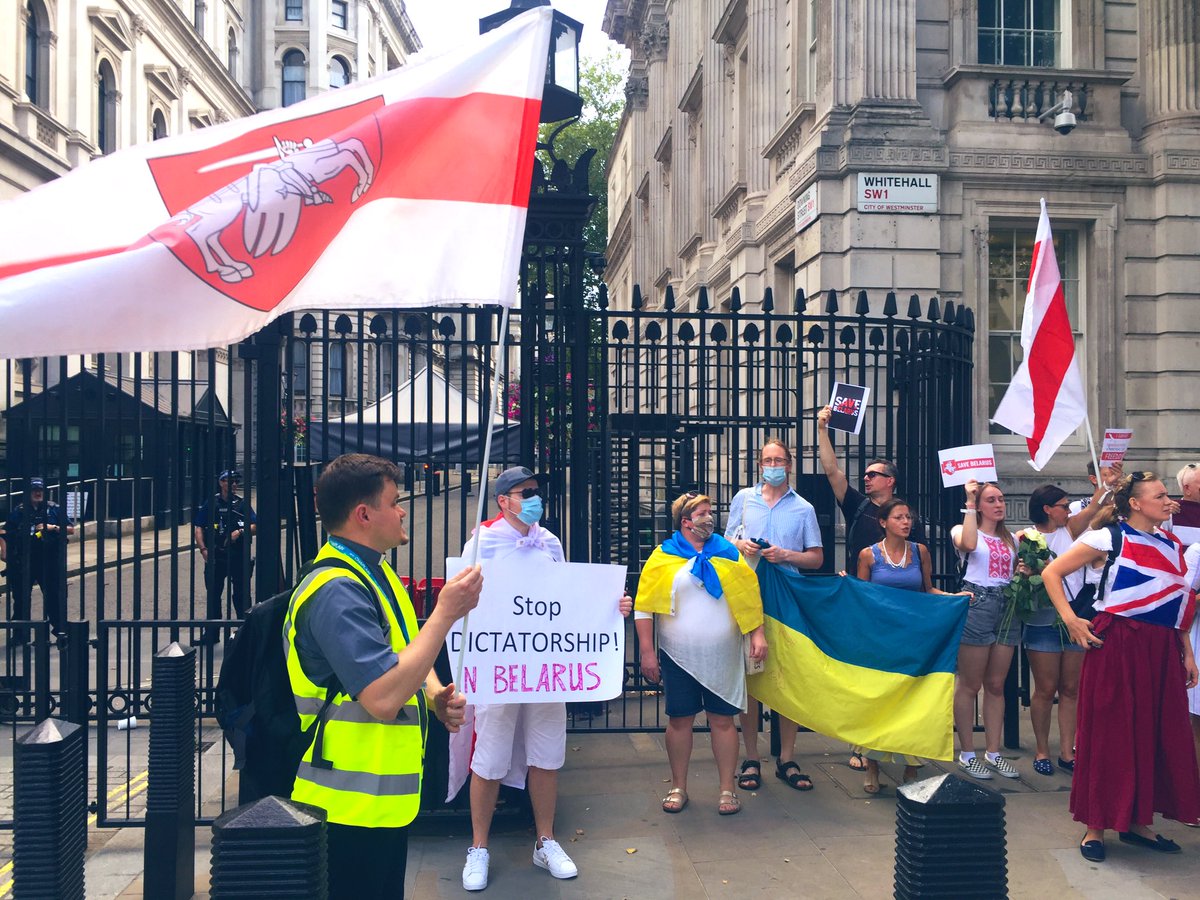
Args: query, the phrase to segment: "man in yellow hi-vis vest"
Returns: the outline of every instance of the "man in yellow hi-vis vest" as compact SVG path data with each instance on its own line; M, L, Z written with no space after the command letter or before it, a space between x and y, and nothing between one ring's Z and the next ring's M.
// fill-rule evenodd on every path
M314 569L294 591L284 628L290 682L303 729L318 719L314 740L300 763L291 799L324 808L328 815L329 898L394 898L403 894L408 828L419 808L428 708L453 732L462 724L466 700L452 685L442 685L431 667L452 624L477 605L483 580L477 565L448 581L423 628L418 632L414 609L399 579L382 554L408 541L398 483L402 472L390 461L363 454L346 454L327 465L316 486L316 504L330 538L316 556L338 564Z

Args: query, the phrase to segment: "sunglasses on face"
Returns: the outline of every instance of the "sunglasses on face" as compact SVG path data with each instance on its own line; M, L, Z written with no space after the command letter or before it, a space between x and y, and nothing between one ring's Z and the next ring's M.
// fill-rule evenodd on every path
M878 477L889 477L886 472L876 471L868 471L864 473L864 477L868 479L872 479Z
M507 497L508 496L518 495L522 500L541 496L541 489L537 487L533 487L531 488L527 488L506 492Z

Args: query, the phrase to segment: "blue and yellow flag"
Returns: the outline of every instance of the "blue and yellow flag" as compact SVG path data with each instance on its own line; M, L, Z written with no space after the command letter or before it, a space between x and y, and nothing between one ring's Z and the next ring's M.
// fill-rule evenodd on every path
M857 745L876 750L947 760L953 758L953 697L957 652L968 609L968 597L922 594L872 584L849 577L807 576L763 562L757 568L764 610L769 656L765 672L748 677L748 689L757 699L783 715L815 731Z

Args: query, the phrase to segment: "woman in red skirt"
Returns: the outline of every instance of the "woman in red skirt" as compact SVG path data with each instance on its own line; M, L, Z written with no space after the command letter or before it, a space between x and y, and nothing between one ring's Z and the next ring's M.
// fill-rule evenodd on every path
M1105 859L1104 831L1117 830L1121 842L1160 852L1179 852L1179 845L1151 830L1154 812L1187 824L1200 821L1200 781L1188 717L1187 689L1197 683L1198 674L1189 637L1195 602L1185 577L1184 547L1174 535L1159 529L1175 508L1163 483L1150 472L1139 472L1123 478L1114 492L1114 506L1098 513L1089 532L1043 570L1045 586L1073 641L1086 649L1079 689L1077 752L1070 802L1072 816L1087 827L1079 849L1086 859L1097 862ZM1089 621L1073 613L1062 587L1063 577L1083 566L1103 567L1108 561L1108 572L1097 592L1095 619Z

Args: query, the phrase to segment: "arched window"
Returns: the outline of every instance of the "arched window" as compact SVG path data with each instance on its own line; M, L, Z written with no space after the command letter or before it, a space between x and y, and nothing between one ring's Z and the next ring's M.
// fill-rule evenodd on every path
M351 79L350 67L348 62L343 58L339 56L335 56L330 60L329 73L329 82L331 88L338 88L343 87L350 83Z
M117 84L115 75L111 66L107 60L102 60L97 73L96 118L96 127L97 145L101 153L106 154L116 149L116 106Z
M227 48L227 70L230 76L235 79L237 78L237 60L238 56L237 37L235 29L230 28L228 33Z
M25 92L29 101L42 108L49 108L49 34L48 21L44 7L35 0L29 0L26 5L25 56Z
M282 103L285 107L304 100L306 96L306 66L304 54L300 50L292 49L285 53L282 60L283 65L282 84Z
M165 117L161 110L156 109L153 114L152 123L151 140L158 140L168 136L167 125Z

